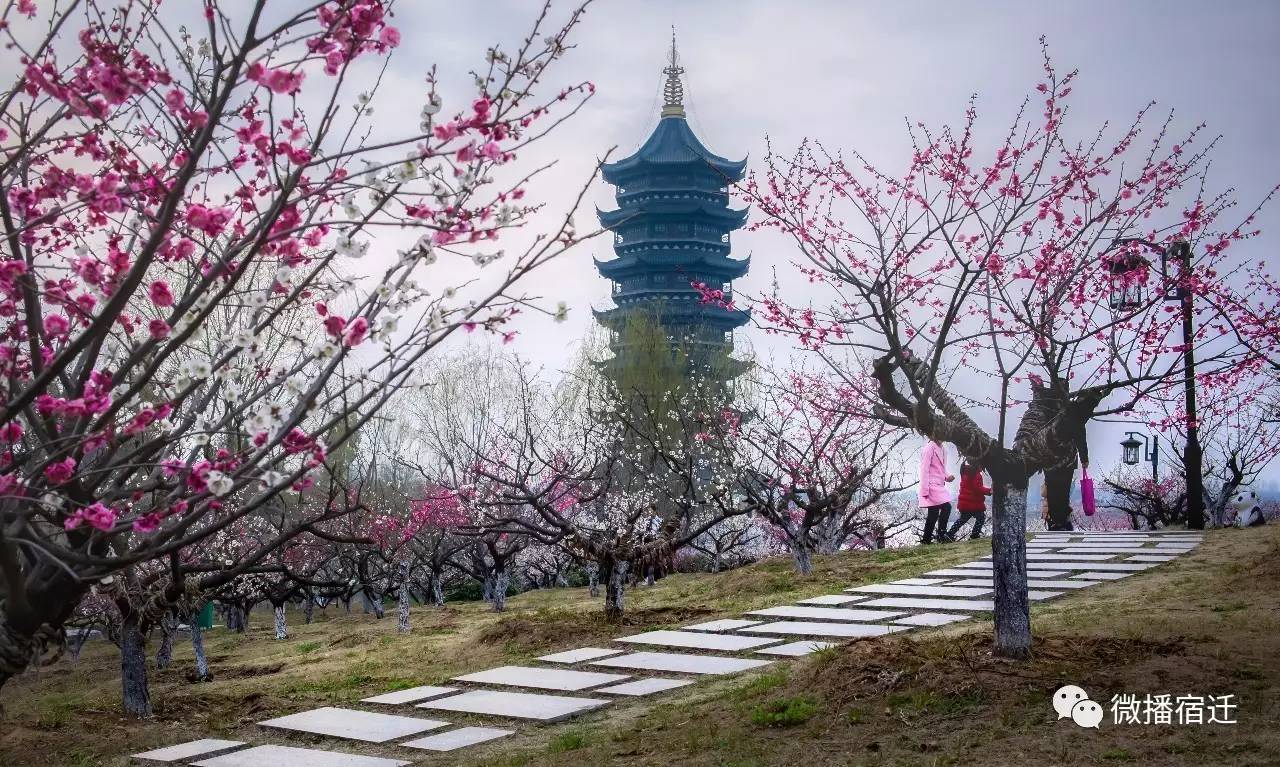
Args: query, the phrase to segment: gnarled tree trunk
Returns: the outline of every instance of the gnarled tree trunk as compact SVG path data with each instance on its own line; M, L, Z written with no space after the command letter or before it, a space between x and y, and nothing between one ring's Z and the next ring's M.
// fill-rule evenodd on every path
M212 680L203 641L203 630L199 624L200 614L199 609L192 609L188 617L188 622L191 632L191 641L195 658L195 681L203 682Z
M149 695L146 664L146 637L141 629L139 616L132 611L126 611L121 627L121 675L124 713L128 716L139 718L149 717L152 713Z
M398 592L398 613L397 632L403 634L410 633L410 603L411 599L409 582L410 566L408 562L402 562L400 569L400 582Z
M600 576L600 568L598 563L594 562L587 563L586 570L588 581L589 593L591 597L595 598L600 596L600 590L599 586Z
M288 634L285 607L284 603L274 604L274 638L277 640L284 640L288 638Z
M159 626L161 633L161 639L156 658L156 668L162 670L168 668L172 660L173 642L177 627L175 618L172 612L168 611L162 616Z
M605 616L611 620L620 620L624 612L624 605L625 589L630 563L625 561L615 561L608 570L605 599Z
M992 541L993 561L993 576L995 611L994 648L997 655L1018 659L1028 659L1031 649L1031 634L1027 588L1026 555L1026 527L1027 493L1025 486L1017 487L993 479L992 505L993 509Z
M806 539L799 538L792 538L789 542L789 547L791 551L796 570L803 576L808 576L812 574L811 547Z
M493 575L492 607L494 611L499 612L505 611L505 607L507 592L509 584L509 575L506 569L497 570Z

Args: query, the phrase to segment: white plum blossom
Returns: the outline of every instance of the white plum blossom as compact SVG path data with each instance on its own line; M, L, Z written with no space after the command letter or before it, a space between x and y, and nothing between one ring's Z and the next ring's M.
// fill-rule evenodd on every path
M207 476L206 483L209 490L215 497L222 497L230 493L234 486L234 480L222 472L217 470L210 470Z
M554 316L554 320L559 323L561 323L567 320L568 312L569 307L565 301L558 302Z
M366 254L369 248L369 242L357 242L347 235L340 235L337 239L335 250L337 254L354 258L361 258Z

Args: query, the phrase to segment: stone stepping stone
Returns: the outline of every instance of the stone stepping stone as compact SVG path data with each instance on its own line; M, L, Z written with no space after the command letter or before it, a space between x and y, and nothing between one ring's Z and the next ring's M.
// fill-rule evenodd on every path
M1057 553L1065 555L1075 556L1079 554L1091 554L1108 553L1112 554L1127 553L1136 553L1151 552L1156 550L1149 547L1139 546L1092 546L1072 547L1068 546L1050 550Z
M908 630L906 627L877 624L851 623L830 623L814 621L779 621L745 629L744 632L768 634L852 638L883 636L893 632Z
M473 714L478 714L552 722L561 720L592 709L607 705L610 701L606 699L560 696L504 691L475 690L418 704L418 708Z
M693 680L656 678L647 678L599 689L594 692L628 696L644 696L694 684Z
M587 647L552 654L536 658L537 660L555 663L571 664L621 654L624 650Z
M844 594L846 595L825 595L808 599L798 600L796 604L815 606L839 606L856 602L866 598L857 596Z
M874 622L898 616L901 612L873 610L866 610L858 608L835 608L792 606L778 606L755 611L747 614L766 617L781 618L815 619L825 621L843 621ZM749 628L743 630L749 632Z
M896 619L892 623L896 624L914 626L938 626L970 619L972 616L968 615L930 612L925 612Z
M907 578L898 580L891 582L893 584L923 586L936 585L943 583L945 579L921 577L915 578Z
M1125 578L1132 574L1127 572L1085 572L1072 576L1076 579L1097 581L1102 580L1117 580Z
M1176 560L1176 556L1142 555L1135 555L1127 558L1123 561L1130 562L1161 563Z
M770 643L758 638L700 632L691 632L660 630L614 639L620 642L682 648L732 652L752 649Z
M1101 571L1115 571L1136 572L1148 569L1156 565L1149 563L1127 563L1123 562L1109 563L1082 563L1078 564L1068 563L1054 563L1055 566L1065 569L1076 570Z
M195 757L204 756L237 749L247 744L240 741L212 739L202 739L131 755L132 759L164 763L183 762Z
M303 748L272 745L265 745L237 751L191 763L196 767L403 767L412 763L401 760Z
M1062 579L1028 579L1028 589L1066 589L1085 588L1092 584L1083 581ZM983 585L992 586L992 578L972 578L953 582L957 585L974 586Z
M454 681L561 691L577 691L608 684L613 684L626 680L627 676L623 675L577 671L558 668L545 668L514 666L505 666L452 678Z
M978 568L954 568L934 571L928 575L935 575L944 576L948 578L972 578L981 577L981 573L977 572ZM1068 574L1067 571L1059 570L1038 570L1032 567L1028 567L1028 572L1032 577L1053 578L1064 576ZM989 565L986 569L990 570Z
M992 600L967 599L947 599L900 597L887 597L872 600L866 603L869 606L943 611L952 610L968 610L989 612L994 610L994 604Z
M1028 589L1028 599L1032 601L1040 601L1055 598L1061 596L1063 592L1059 591L1047 591Z
M835 643L812 640L801 640L758 650L756 653L787 657L797 657L807 655L822 649L839 646Z
M637 652L616 657L592 661L589 665L624 669L712 675L720 675L733 674L767 665L772 661L675 653L647 652Z
M1047 561L1056 560L1078 562L1097 562L1111 560L1115 558L1113 554L1027 554L1028 561Z
M464 727L443 733L409 741L398 745L406 747L441 752L450 751L512 735L515 731L496 728L480 727Z
M974 597L983 596L990 593L990 588L957 587L937 586L921 586L885 584L876 584L856 588L855 590L861 592L884 594L902 594L916 596L956 597Z
M332 707L323 707L261 722L260 726L356 740L374 743L380 743L447 726L449 722Z
M1028 571L1048 571L1077 569L1092 567L1094 563L1064 562L1055 562L1047 564L1042 562L1028 562ZM951 572L957 570L993 570L993 562L989 559L974 562L962 563L943 571L934 572Z
M760 621L752 621L736 619L724 619L691 625L683 627L683 630L711 632L717 632L730 631L758 624Z
M411 703L456 692L458 688L431 686L419 686L362 699L361 702L391 705L398 705Z

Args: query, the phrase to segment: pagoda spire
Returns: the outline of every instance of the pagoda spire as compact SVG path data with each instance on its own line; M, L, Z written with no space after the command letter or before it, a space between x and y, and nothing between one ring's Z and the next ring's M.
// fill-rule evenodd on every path
M672 39L668 65L663 71L666 76L666 82L664 88L664 106L661 113L661 117L686 117L683 105L683 86L680 76L686 71L679 64L679 58L676 43L675 29L673 25L672 30Z

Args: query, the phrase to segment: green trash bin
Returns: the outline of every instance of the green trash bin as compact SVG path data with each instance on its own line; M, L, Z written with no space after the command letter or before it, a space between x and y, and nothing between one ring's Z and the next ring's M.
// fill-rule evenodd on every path
M214 606L211 602L205 604L201 610L198 617L198 625L203 630L212 628L214 619Z

